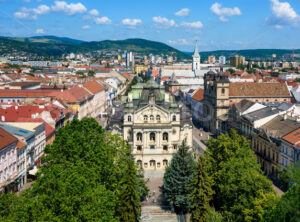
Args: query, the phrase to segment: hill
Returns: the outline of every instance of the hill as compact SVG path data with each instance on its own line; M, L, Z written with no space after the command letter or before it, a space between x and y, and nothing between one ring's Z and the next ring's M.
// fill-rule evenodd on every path
M107 49L118 50L118 49L148 54L150 53L157 54L165 54L170 55L172 54L176 56L180 59L186 58L188 59L192 57L182 52L163 43L141 39L132 39L111 41L111 40L100 41L86 42L69 38L52 36L34 36L36 37L24 38L14 38L0 37L0 46L2 45L0 49L0 54L8 53L10 48L19 51L30 53L41 53L38 55L45 56L60 56L64 54L72 52L77 53L82 53L97 50ZM5 45L7 47L2 47Z
M217 58L220 56L225 56L229 59L230 56L234 56L237 55L252 59L258 58L262 59L271 58L273 54L276 54L278 59L284 56L290 56L293 52L293 50L288 49L249 49L247 50L226 50L208 51L200 52L201 57L205 59L207 59L208 56L213 55ZM300 49L298 49L294 50L295 55L296 54L300 54Z

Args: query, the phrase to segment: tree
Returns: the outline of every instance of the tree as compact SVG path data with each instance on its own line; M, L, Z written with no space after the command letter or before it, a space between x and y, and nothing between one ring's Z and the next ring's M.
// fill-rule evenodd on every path
M85 118L80 121L76 119L57 131L56 137L52 145L47 146L45 150L46 155L43 159L44 164L40 169L36 180L31 189L21 193L20 197L9 198L0 197L0 206L4 206L10 211L4 211L0 209L0 218L4 221L113 221L124 221L123 217L119 213L118 207L123 203L126 206L131 206L133 210L128 210L126 218L138 218L137 209L139 209L139 205L136 170L132 159L130 147L117 135L112 135L108 133L92 118ZM123 195L115 195L126 190L132 191L126 193L126 198L122 199Z
M232 74L236 71L234 69L230 68L226 70L229 72L231 73L229 74Z
M88 72L88 76L95 76L95 72L93 70L89 70Z
M143 168L139 167L137 170L137 181L138 179L137 183L138 187L139 199L140 201L144 201L149 192L149 188L146 185L146 181L145 183Z
M256 221L262 218L263 212L269 205L264 204L274 197L274 192L272 188L272 184L262 173L259 165L253 152L250 148L248 141L243 136L239 135L232 129L228 135L221 134L217 139L211 139L208 143L208 147L205 155L209 162L211 167L210 171L214 181L213 189L214 193L212 200L213 205L222 215L226 220L241 221ZM263 196L267 196L266 201L260 201ZM255 210L254 207L258 208L262 210Z
M85 76L85 73L81 71L77 71L76 74L80 76L82 78L86 77Z
M192 191L189 198L191 202L191 204L190 211L192 215L191 217L191 221L196 222L203 222L208 220L206 220L209 215L210 207L210 202L212 198L213 192L212 188L213 182L213 178L209 174L209 163L205 158L205 157L201 155L196 165L194 172L193 180L191 184L191 187Z
M124 168L126 168L125 173L122 178L120 184L120 188L118 191L118 198L119 200L117 208L118 215L120 216L120 220L121 222L125 222L130 221L135 222L139 221L139 196L137 190L138 190L137 181L135 177L136 175L136 170L134 165L134 161L132 159L128 159L128 165Z
M176 213L181 215L185 215L189 210L190 202L188 198L191 192L191 188L190 184L191 184L193 178L193 174L195 163L192 153L189 150L189 148L184 141L179 148L176 154L174 154L170 164L166 169L165 174L163 180L163 193L166 199L174 208Z
M245 66L243 64L239 64L237 67L238 69L243 70L245 69Z
M294 184L281 198L274 201L273 206L273 207L265 211L264 217L264 221L271 222L279 222L284 221L295 222L299 222L300 214L300 185L298 184Z

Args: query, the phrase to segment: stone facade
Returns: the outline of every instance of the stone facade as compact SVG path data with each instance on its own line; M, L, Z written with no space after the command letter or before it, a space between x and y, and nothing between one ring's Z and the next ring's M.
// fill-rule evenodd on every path
M132 151L137 165L144 168L144 170L164 170L166 166L170 163L173 154L176 153L178 148L185 139L187 145L191 147L192 145L192 126L190 120L190 116L184 112L184 108L180 108L174 101L174 98L166 92L163 86L159 86L153 79L144 84L139 84L133 87L133 91L125 98L126 102L123 112L122 125L114 124L112 125L112 129L116 132L121 130L124 139L127 140L132 147Z

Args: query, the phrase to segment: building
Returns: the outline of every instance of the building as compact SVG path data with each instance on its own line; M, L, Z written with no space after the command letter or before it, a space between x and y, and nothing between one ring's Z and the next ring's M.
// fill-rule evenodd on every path
M280 164L282 167L286 167L290 165L291 164L293 164L300 160L300 128L293 131L284 136L282 139L280 154Z
M211 71L204 75L204 89L203 112L203 116L201 121L204 128L209 131L216 133L226 131L226 128L222 129L222 127L226 127L228 120L228 114L230 106L239 102L245 99L257 103L261 103L266 105L270 105L284 102L291 103L291 96L287 87L286 83L230 83L227 76L222 73L215 73Z
M224 56L220 56L219 59L219 65L225 65L226 63L226 57Z
M262 169L268 176L276 178L280 169L280 159L281 149L288 147L283 144L281 145L283 137L288 134L300 128L300 123L294 120L286 118L285 116L277 116L263 125L257 130L252 133L252 148L255 152L258 159L258 161L261 165Z
M194 72L198 70L200 70L201 59L200 55L198 51L198 49L197 40L196 42L193 56L192 57L192 71L194 71Z
M208 56L208 63L211 64L215 64L216 63L216 59L215 56Z
M4 187L6 191L10 191L14 182L17 177L18 173L17 162L17 145L18 141L17 138L2 128L0 126L0 191L4 189Z
M164 171L165 167L170 163L172 156L177 150L179 145L184 141L191 147L192 145L192 130L191 119L189 113L184 107L180 108L171 95L165 91L164 87L159 85L152 79L145 83L141 83L133 86L132 92L128 93L128 97L123 98L126 105L112 116L109 122L109 129L115 133L120 133L124 139L128 141L132 148L132 152L135 158L135 161L138 166L143 167L145 171L154 170L160 170Z
M239 67L237 66L241 64L244 65L245 63L245 57L236 55L237 56L230 57L230 66L237 67Z

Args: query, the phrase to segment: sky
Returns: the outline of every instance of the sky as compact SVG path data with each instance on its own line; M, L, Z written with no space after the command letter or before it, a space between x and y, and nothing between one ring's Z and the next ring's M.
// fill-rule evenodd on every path
M45 35L52 35L73 38L88 41L113 40L120 40L130 38L142 38L162 42L184 51L192 51L196 40L200 51L232 49L252 49L265 48L300 49L300 0L177 0L113 0L34 0L0 0L0 36L25 37Z

